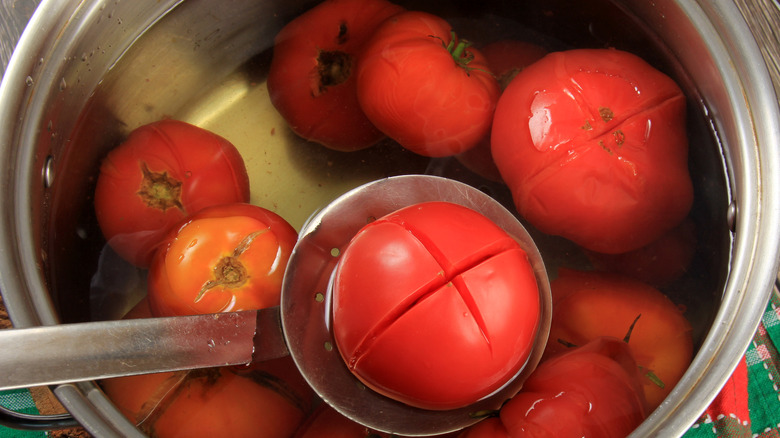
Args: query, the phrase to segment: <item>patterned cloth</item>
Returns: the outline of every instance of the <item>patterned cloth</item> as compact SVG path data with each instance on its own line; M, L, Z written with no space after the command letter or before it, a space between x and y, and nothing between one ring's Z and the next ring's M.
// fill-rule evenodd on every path
M39 412L29 391L21 389L0 392L0 405L12 410L26 414L38 414ZM42 438L46 436L45 432L29 431L22 431L5 428L0 426L0 438Z
M694 425L684 434L683 438L739 437L768 438L780 438L780 371L777 367L780 363L780 355L776 346L780 345L780 297L773 294L757 331L743 359L718 396ZM0 392L0 404L16 411L33 414L38 411L28 391L24 390ZM23 432L0 427L0 438L37 438L47 436L42 432Z
M777 347L780 343L780 299L777 294L773 294L757 331L742 361L719 395L700 418L684 436L684 438L727 437L780 438L780 395L778 366L780 359Z

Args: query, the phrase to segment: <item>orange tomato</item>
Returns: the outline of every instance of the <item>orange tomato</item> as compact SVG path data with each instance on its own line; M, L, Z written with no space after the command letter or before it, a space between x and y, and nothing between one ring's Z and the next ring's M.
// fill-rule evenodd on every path
M148 292L152 311L155 316L201 314L258 309L279 305L283 274L292 249L297 239L297 233L286 221L274 213L260 207L248 204L226 204L203 210L187 219L184 224L173 230L162 243L153 260L148 279Z
M291 436L304 420L311 407L312 393L297 381L302 380L289 357L257 365L246 371L228 367L125 377L103 381L102 385L109 398L116 404L124 415L146 433L158 438L206 436L285 438Z
M577 345L583 345L594 339L605 336L623 339L635 321L628 343L639 367L646 399L651 408L657 407L669 393L691 363L693 346L690 324L678 306L657 289L631 278L607 273L577 271L561 269L557 278L551 282L553 297L553 316L549 339L545 353L546 358L568 349L562 342Z
M295 438L328 438L332 437L349 438L367 438L373 434L369 429L351 420L338 412L323 402L314 412L296 433Z
M245 368L231 367L132 376L103 380L101 385L107 395L125 416L145 433L158 438L205 436L287 438L302 424L312 407L314 395L290 358L279 359L253 364ZM142 318L152 316L145 298L127 314L126 318Z
M679 225L649 245L627 253L617 254L605 254L586 251L587 256L595 268L600 271L606 271L624 274L656 287L662 287L668 285L683 276L691 264L695 255L697 242L695 224L692 219L688 218Z

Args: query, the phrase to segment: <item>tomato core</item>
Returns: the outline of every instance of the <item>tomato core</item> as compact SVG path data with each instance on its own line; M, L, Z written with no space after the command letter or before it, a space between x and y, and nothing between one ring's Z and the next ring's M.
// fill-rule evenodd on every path
M319 82L316 95L324 94L328 87L335 86L344 83L351 75L354 62L353 56L345 52L339 51L320 51L317 60L317 67Z
M249 277L248 271L239 258L250 246L256 237L268 231L269 230L260 230L251 233L244 238L236 247L232 255L221 258L214 268L214 278L205 283L195 300L197 303L207 291L217 286L224 288L239 288L246 284Z
M170 208L176 208L183 211L184 209L181 202L182 182L168 175L168 172L154 172L150 170L145 162L141 162L141 169L143 176L140 189L137 193L142 199L147 206L164 211Z
M211 289L218 286L225 288L238 288L244 285L247 281L248 274L246 269L242 263L235 256L229 256L221 259L214 268L214 279L210 280L204 284L194 301L197 302Z

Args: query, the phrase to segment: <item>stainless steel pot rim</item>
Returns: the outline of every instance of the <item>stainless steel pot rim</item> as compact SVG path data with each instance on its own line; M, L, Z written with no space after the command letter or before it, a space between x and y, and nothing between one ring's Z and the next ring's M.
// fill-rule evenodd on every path
M709 2L680 2L681 6L700 31L716 59L717 66L724 79L732 106L738 109L740 140L742 144L758 146L745 157L748 161L744 166L750 171L743 173L741 181L731 181L740 190L733 193L737 211L731 269L724 296L724 300L709 332L691 366L667 399L631 436L678 436L683 434L717 395L743 356L759 323L776 279L780 249L780 228L778 226L780 175L775 170L780 158L776 145L780 144L780 131L777 96L772 92L772 83L757 44L738 9L730 0ZM663 421L673 416L677 419L673 422Z
M744 353L759 322L776 278L780 251L780 180L780 149L780 112L761 53L738 9L730 0L696 1L679 0L678 5L703 35L726 85L730 103L737 111L738 138L748 153L740 158L744 167L750 169L733 182L737 214L731 270L721 307L713 325L693 363L682 380L663 404L631 436L678 436L685 432L717 394ZM44 280L37 264L37 255L29 242L34 241L31 223L22 212L30 211L28 195L32 185L40 183L42 177L32 171L32 157L20 155L15 149L35 139L38 133L28 126L26 131L19 132L19 123L28 115L44 83L56 88L56 70L52 70L59 42L44 38L40 35L59 35L79 8L88 6L53 0L44 0L32 18L11 59L0 86L0 160L9 164L0 184L0 193L5 203L0 216L0 288L4 291L29 290L39 292L17 297L9 293L5 301L15 324L21 327L57 323L56 311L46 297ZM130 433L122 424L123 420L93 383L74 385L64 385L55 389L61 400L88 429L102 436L118 436ZM157 9L166 11L180 2L169 0L161 3ZM29 86L28 75L34 80ZM102 412L94 412L97 405Z

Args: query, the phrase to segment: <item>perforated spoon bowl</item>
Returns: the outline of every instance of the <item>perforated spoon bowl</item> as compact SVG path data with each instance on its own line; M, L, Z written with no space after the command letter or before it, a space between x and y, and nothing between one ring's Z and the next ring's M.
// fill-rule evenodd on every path
M344 415L372 429L407 436L433 435L456 431L479 421L481 412L498 409L505 400L515 394L539 361L547 339L551 315L551 299L548 279L541 256L530 236L514 215L488 195L473 187L447 178L419 175L405 175L373 181L346 193L312 216L303 227L289 263L283 284L281 308L281 320L291 356L310 385L325 401ZM541 323L534 348L525 366L499 390L469 406L451 410L427 410L409 406L379 394L366 387L350 372L337 350L332 334L329 282L340 256L353 236L365 225L375 219L408 206L428 201L444 201L462 205L482 214L515 238L527 253L535 273L540 292Z

